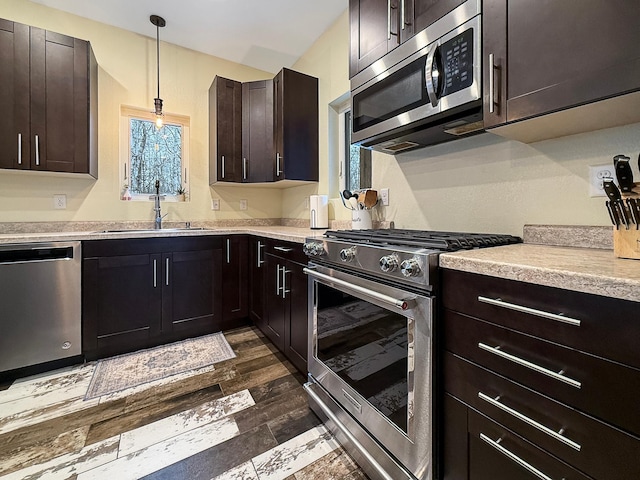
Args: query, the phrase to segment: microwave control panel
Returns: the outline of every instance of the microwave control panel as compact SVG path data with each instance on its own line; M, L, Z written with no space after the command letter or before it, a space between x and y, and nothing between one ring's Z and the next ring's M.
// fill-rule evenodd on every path
M445 83L442 95L443 96L459 91L472 85L473 81L473 29L470 28L440 46L440 50L442 57L444 72Z

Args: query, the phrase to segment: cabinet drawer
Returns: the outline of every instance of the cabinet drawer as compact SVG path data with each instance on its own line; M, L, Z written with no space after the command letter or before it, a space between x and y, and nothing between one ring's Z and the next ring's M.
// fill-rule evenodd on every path
M558 480L590 480L588 477L538 448L502 426L475 412L470 409L468 421L469 445L469 478L473 480L539 480L543 479Z
M533 389L633 433L640 434L640 417L637 413L637 399L640 394L640 371L527 335L453 312L444 310L445 349Z
M640 450L640 439L625 433L533 391L519 385L450 353L444 353L445 390L482 413L492 418L522 437L595 478L611 480L622 480L640 477L640 462L629 462Z
M446 308L467 314L551 341L635 367L640 369L640 355L637 347L640 343L640 303L508 280L452 270L443 269L443 303ZM578 320L580 324L565 323L561 320L573 319ZM525 311L513 310L519 306L526 307ZM546 312L556 315L544 316Z
M294 261L298 263L305 264L307 263L307 256L303 253L302 244L274 239L266 239L265 252L279 257Z

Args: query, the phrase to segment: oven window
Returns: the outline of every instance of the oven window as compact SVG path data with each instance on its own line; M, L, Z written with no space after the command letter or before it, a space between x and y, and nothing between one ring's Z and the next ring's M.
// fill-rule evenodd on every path
M356 132L418 107L427 103L428 99L425 83L425 74L426 56L423 56L384 79L366 89L353 97L353 131Z
M408 354L409 348L408 319L404 316L317 282L318 293L317 300L317 356L320 361L354 389L407 435L408 413L407 407L410 393L408 389Z

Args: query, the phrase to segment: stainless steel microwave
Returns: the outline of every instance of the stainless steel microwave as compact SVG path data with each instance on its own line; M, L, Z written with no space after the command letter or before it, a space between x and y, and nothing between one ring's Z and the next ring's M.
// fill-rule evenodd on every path
M352 78L351 82L352 142L361 146L393 154L443 142L483 131L481 73L481 0L468 0Z

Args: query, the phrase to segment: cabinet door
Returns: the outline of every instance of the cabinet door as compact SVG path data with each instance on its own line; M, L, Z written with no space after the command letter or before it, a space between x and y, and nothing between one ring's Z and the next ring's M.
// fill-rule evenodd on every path
M32 27L30 32L31 50L31 138L32 144L31 169L64 172L88 173L89 97L89 88L88 42L63 35Z
M265 301L266 265L265 267L264 252L265 244L264 239L251 237L250 241L249 250L250 280L249 305L249 314L251 319L259 329L264 331L265 327L264 307Z
M506 63L495 64L506 87L506 121L511 122L573 107L638 90L637 80L640 76L640 30L636 27L640 13L640 4L623 0L609 2L572 0L563 1L543 0L533 3L527 0L512 0L500 2L492 0L484 3L483 19L487 36L492 36L496 30L485 22L496 18L487 9L495 1L503 4L506 12L506 42L508 55Z
M318 79L307 75L284 68L274 77L274 143L275 147L274 172L274 179L280 180L318 181Z
M245 235L235 235L224 238L223 243L222 284L222 303L223 307L222 320L222 328L226 330L244 325L248 315L248 237Z
M273 142L274 137L273 80L246 82L242 84L242 181L255 182L266 182L273 181L273 169L272 162L274 149Z
M486 128L505 123L507 119L507 0L484 0L482 20L483 24L483 42L482 46L483 54L482 65L483 75L483 120Z
M221 250L212 248L207 249L188 251L176 251L162 254L162 273L161 277L162 291L162 333L164 337L175 339L215 332L221 330L221 303L220 299L221 279Z
M398 20L399 0L349 0L350 47L350 55L349 74L350 78L383 56L399 44Z
M401 26L401 37L405 38L408 33L415 34L424 29L466 1L467 0L404 0L407 4L405 7L405 32L402 31L402 23ZM413 25L407 24L407 22L413 22ZM401 10L401 21L402 19L402 8Z
M307 363L308 341L308 280L303 271L304 265L289 261L285 263L286 268L283 275L283 283L286 306L288 310L286 315L287 321L285 332L285 348L284 352L287 357L294 365L299 370L305 374L308 372Z
M28 169L30 154L29 105L29 27L18 23L0 19L0 76L0 103L3 107L3 113L0 117L0 168Z
M161 259L159 254L138 254L86 259L83 263L83 351L89 360L127 352L150 346L161 332L161 302L162 288L160 275L161 269Z
M236 182L242 181L241 155L242 145L241 133L242 129L242 86L240 82L216 76L209 90L210 126L210 184L217 181Z
M285 343L285 330L287 310L285 306L285 302L282 296L282 271L285 267L285 260L279 257L265 253L266 282L265 283L265 319L263 332L279 350L284 351Z

